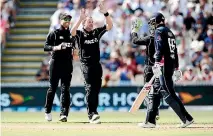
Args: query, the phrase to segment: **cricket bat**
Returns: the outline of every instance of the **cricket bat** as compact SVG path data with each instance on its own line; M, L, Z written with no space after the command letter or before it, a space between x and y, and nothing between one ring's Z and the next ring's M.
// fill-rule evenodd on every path
M141 90L134 102L129 111L131 113L135 113L139 108L142 103L147 95L151 89L152 85L153 80L154 82L155 76L154 74L153 76L148 83L147 82Z

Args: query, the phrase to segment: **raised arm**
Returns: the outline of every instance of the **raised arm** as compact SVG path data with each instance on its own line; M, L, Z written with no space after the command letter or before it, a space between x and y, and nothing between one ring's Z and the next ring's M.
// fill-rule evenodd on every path
M85 18L86 18L86 13L85 15L86 10L83 8L82 10L81 8L80 15L80 16L77 22L74 26L71 31L72 36L76 36L77 30L80 25Z
M107 31L112 29L113 25L112 19L106 9L103 2L100 2L99 7L101 13L103 13L106 19L106 25L107 23L106 28Z
M142 37L138 37L138 34L134 32L132 34L131 32L132 43L136 44L137 45L148 46L149 40L150 42L150 37L148 36Z
M108 31L112 29L113 25L111 17L109 15L107 16L106 17L106 24L107 24L106 28Z
M138 34L137 34L140 29L142 25L142 22L140 18L137 18L133 20L131 26L131 33L132 43L139 45L148 45L149 41L150 43L150 38L149 36L143 37L138 37Z

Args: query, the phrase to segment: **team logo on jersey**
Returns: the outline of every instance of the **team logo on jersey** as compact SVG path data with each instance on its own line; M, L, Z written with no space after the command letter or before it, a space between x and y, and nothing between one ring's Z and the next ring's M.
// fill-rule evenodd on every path
M64 39L64 37L62 36L60 36L59 39Z
M161 40L161 36L159 34L156 39L158 40L156 41L160 41Z
M72 43L63 43L63 46L66 47L72 47Z
M84 44L90 44L97 43L99 41L97 40L99 39L95 38L91 40L85 40Z
M168 32L168 36L171 37L174 35L170 32Z
M85 38L86 37L89 35L89 34L84 31L83 33Z

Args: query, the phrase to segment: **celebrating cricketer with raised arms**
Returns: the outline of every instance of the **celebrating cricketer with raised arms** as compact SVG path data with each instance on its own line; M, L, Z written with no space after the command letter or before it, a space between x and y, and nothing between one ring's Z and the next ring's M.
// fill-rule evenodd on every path
M100 2L99 5L100 12L105 16L106 21L106 25L94 29L93 26L94 24L93 19L90 15L86 15L86 11L85 9L81 9L81 11L79 19L72 29L72 36L75 36L78 45L79 51L79 55L81 63L81 69L84 77L84 81L86 93L87 110L90 124L91 123L97 124L101 124L100 117L97 111L98 103L98 96L101 88L102 82L102 67L100 63L100 54L99 41L103 34L112 28L112 20L110 16L105 7L103 2ZM83 26L83 30L77 30L79 27L81 23Z

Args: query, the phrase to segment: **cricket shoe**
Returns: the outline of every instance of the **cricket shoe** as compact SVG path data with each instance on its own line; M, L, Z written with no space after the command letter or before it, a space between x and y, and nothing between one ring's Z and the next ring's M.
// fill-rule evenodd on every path
M95 115L94 113L89 121L91 124L101 124L100 117L99 115L95 113Z
M144 128L155 128L157 126L155 124L147 122L148 123L138 123L138 126Z
M63 122L67 122L67 116L63 115L61 115L59 121Z
M184 128L192 124L193 122L194 124L194 120L188 121L188 119L185 123L181 123L178 127L180 128Z
M45 120L50 121L48 122L52 121L52 117L51 113L45 113Z

